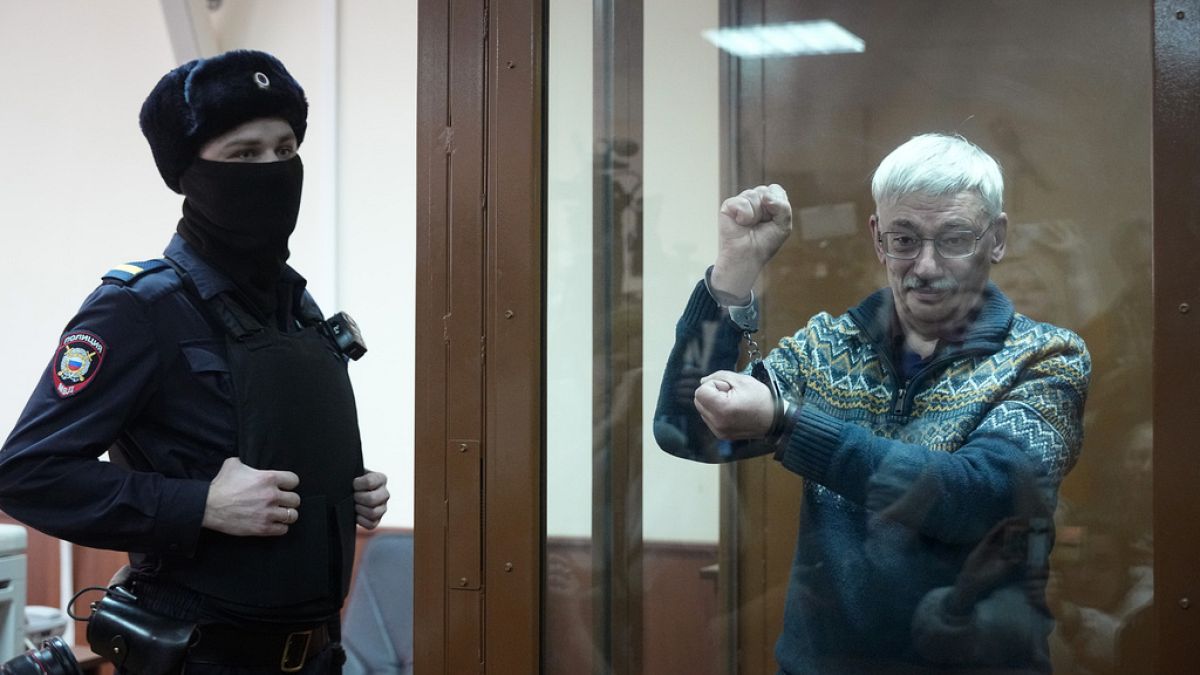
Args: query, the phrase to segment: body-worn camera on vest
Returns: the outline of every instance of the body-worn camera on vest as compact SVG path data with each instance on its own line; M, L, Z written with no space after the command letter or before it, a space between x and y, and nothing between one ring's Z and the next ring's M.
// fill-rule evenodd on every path
M346 312L338 312L325 321L334 340L341 352L352 360L357 360L365 354L367 349L361 333L355 321Z

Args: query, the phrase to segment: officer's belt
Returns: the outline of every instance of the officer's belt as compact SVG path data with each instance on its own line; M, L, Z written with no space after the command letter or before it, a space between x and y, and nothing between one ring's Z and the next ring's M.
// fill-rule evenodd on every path
M201 625L199 640L188 651L187 661L192 662L247 667L275 667L284 672L296 672L331 642L327 624L314 624L311 629L284 633L261 633L219 624Z

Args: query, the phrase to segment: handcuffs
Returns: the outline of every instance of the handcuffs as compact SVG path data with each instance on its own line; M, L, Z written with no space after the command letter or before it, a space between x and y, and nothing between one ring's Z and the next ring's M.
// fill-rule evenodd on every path
M781 441L787 425L790 403L784 399L774 373L763 361L760 348L753 336L759 329L759 314L754 292L751 288L749 301L739 305L732 304L730 295L714 291L711 282L712 266L706 272L704 282L709 294L719 306L725 308L731 321L741 330L747 346L747 353L750 360L750 375L767 387L771 394L773 403L772 423L764 439L776 444Z

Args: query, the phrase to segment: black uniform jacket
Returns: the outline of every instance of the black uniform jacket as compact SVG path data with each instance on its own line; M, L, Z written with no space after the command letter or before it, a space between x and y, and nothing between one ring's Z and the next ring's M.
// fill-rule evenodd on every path
M149 554L135 557L149 561L161 556L190 556L197 546L209 483L225 459L235 455L236 416L231 399L224 336L217 332L173 268L147 272L130 284L107 282L96 289L66 326L52 359L0 454L0 510L53 536L88 546ZM189 276L204 300L234 288L231 282L201 259L177 234L165 251ZM287 267L283 282L290 287L290 307L282 306L292 318L302 308L319 314L299 274ZM95 461L116 444L111 462Z

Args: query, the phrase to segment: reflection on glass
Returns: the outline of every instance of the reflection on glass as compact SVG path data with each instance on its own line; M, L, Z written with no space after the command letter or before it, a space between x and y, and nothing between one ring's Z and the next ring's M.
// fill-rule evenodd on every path
M865 48L864 41L836 23L828 20L820 20L773 25L731 27L704 31L703 36L718 47L736 56L748 58L782 56L790 56L862 52Z
M1137 8L1023 1L996 6L941 4L933 15L886 3L613 3L644 14L644 59L640 72L617 74L641 85L644 136L623 138L639 148L641 229L627 235L641 250L641 276L617 275L605 282L610 293L642 293L643 474L625 488L642 498L640 661L618 662L596 631L603 591L587 524L610 507L589 499L593 439L567 433L568 412L591 410L592 352L556 359L554 338L547 357L565 395L552 397L550 458L574 490L551 487L547 549L547 672L693 673L894 672L937 666L953 673L982 668L1085 674L1140 672L1148 659L1152 597L1150 374L1149 21ZM620 321L589 302L597 290L579 264L592 258L588 171L604 146L586 119L555 116L555 89L567 63L591 75L591 42L581 33L556 56L553 35L589 12L582 2L573 15L551 12L551 274L561 269L559 288L582 284L548 319L555 332L588 336L591 323ZM1004 166L1002 209L989 209L979 189L904 191L877 204L869 184L878 162L908 138L931 128L969 137ZM786 190L792 231L762 273L715 268L708 291L700 280L719 256L717 208L722 197L770 181ZM719 15L741 19L721 29L786 25L826 18L863 40L863 52L798 58L724 58L724 74L703 31L717 27ZM749 369L744 335L718 304L739 307L753 284L764 369ZM909 235L918 255L887 256L887 233ZM569 513L582 513L575 555L563 555ZM1004 326L994 346L980 347L981 327L991 319ZM947 232L970 232L975 248L963 253ZM576 136L553 136L554 124L578 126ZM556 230L573 213L587 214L587 222ZM790 408L776 409L769 376ZM591 116L592 100L562 114ZM562 188L565 176L582 181L577 192ZM730 372L700 383L717 366ZM1094 364L1088 381L1084 343Z

